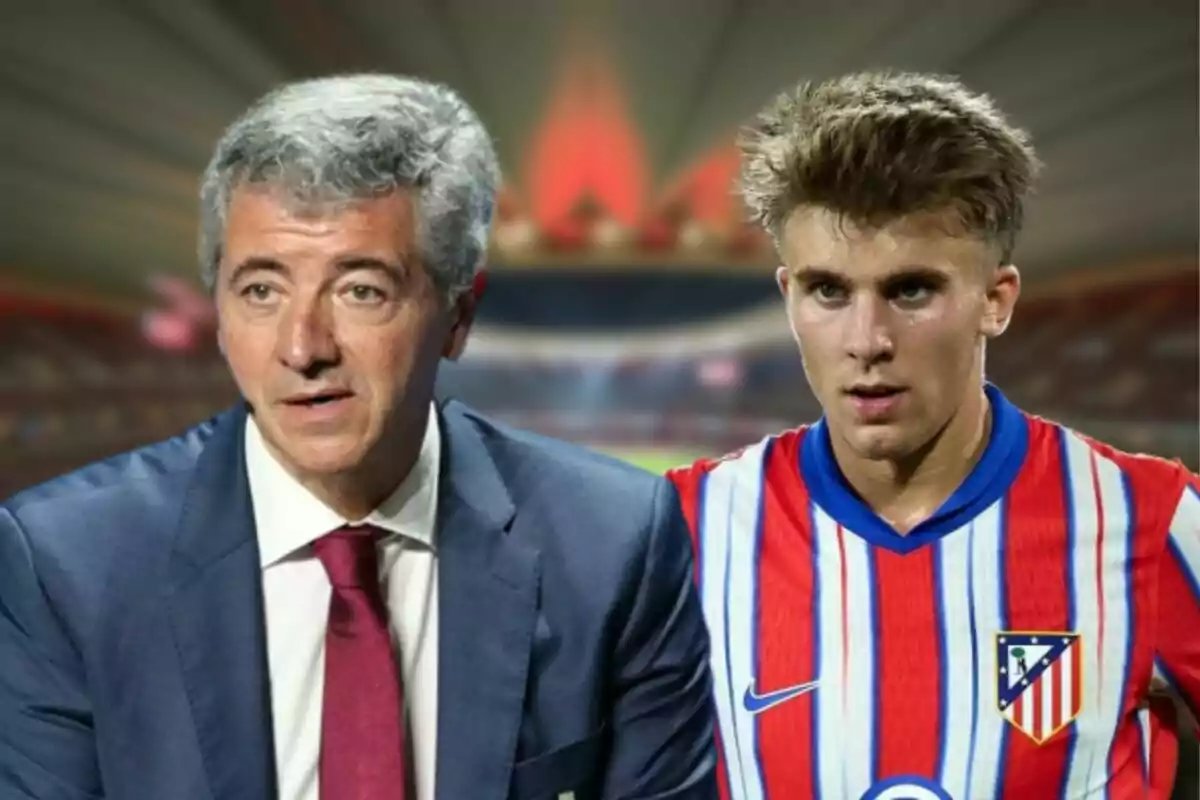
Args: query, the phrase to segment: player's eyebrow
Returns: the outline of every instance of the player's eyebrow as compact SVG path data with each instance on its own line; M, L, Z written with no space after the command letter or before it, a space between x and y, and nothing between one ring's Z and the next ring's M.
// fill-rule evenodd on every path
M899 283L916 280L923 281L931 284L944 285L950 276L943 270L924 265L906 265L879 277L879 283L885 286L891 286Z
M798 281L805 283L829 282L844 283L848 280L844 275L831 268L813 265L803 265L791 271L792 277Z
M941 285L947 281L949 276L945 271L931 266L920 264L912 264L898 267L876 277L875 281L878 285L890 286L900 282L919 280ZM791 271L792 277L802 283L818 283L825 282L843 284L852 282L848 276L841 272L832 268L814 265L803 265Z

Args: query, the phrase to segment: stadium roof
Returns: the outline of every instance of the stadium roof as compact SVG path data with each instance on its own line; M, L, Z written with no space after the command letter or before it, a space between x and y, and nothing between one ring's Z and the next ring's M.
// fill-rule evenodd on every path
M14 5L0 27L1 201L0 265L42 280L135 289L152 273L193 274L196 180L222 127L271 85L290 78L353 70L382 70L420 75L453 84L479 110L497 140L509 181L506 220L532 219L540 230L565 225L588 191L617 224L644 225L681 197L690 197L691 213L714 230L735 226L740 212L726 191L734 166L729 143L737 126L774 92L796 81L854 69L888 67L949 72L992 94L1013 119L1031 130L1048 169L1019 254L1028 275L1196 252L1198 215L1197 6L1193 0L1087 4L1016 0L977 3L762 0L365 0L268 2L239 0L91 2L60 0ZM706 256L702 247L658 252L664 262L733 264L739 259ZM556 258L571 263L604 262L593 252L566 251ZM513 263L553 261L540 255Z

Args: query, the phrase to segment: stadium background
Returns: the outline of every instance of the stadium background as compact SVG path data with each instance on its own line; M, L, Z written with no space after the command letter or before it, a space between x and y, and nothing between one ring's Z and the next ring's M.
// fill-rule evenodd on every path
M1039 0L990 0L986 3L775 0L343 0L47 0L5 4L0 48L0 497L91 460L172 434L236 399L211 338L211 311L195 280L196 180L221 129L255 97L283 79L351 70L387 70L444 80L462 91L494 133L506 175L493 243L491 284L464 361L446 367L440 391L525 426L614 452L657 471L818 417L770 280L774 256L760 234L744 225L732 188L736 126L775 92L801 78L819 78L850 69L888 67L949 72L991 95L1034 136L1047 169L1017 255L1026 287L1013 327L989 352L989 374L1018 404L1125 448L1200 463L1198 336L1197 7L1193 1L1046 3ZM1186 750L1180 796L1196 796L1194 748Z

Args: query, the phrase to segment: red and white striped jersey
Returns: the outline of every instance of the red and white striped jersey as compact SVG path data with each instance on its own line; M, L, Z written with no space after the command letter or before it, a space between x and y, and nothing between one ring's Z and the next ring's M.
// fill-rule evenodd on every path
M850 491L836 466L823 422L769 438L732 455L673 471L696 548L696 578L711 636L723 797L750 800L909 798L1165 798L1174 774L1176 749L1174 706L1151 695L1152 683L1166 685L1194 709L1200 690L1200 502L1196 478L1176 463L1122 453L1045 420L1023 414L989 386L994 413L992 438L976 468L936 515L901 537Z

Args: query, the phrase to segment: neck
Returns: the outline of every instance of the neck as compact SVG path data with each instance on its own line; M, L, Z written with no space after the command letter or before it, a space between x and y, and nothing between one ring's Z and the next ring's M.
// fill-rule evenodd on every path
M388 473L365 474L363 470L335 475L300 479L302 484L325 505L350 522L356 522L364 519L390 496L403 481L415 463L415 454L395 463L404 465L404 471L392 470Z
M855 456L838 437L830 437L834 456L847 482L872 509L901 533L906 533L937 510L962 483L980 459L988 443L993 419L991 407L983 390L980 386L966 398L959 410L927 445L904 459L892 460L871 460Z

